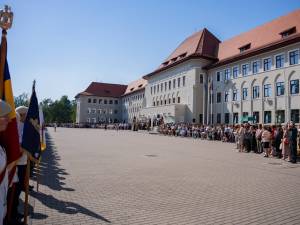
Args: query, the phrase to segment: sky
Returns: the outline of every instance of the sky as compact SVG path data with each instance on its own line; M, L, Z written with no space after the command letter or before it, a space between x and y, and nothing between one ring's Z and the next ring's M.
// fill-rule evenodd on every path
M181 42L196 31L206 28L221 40L225 40L292 11L300 8L300 0L254 0L250 1L234 0L163 0L74 0L0 0L1 9L6 4L10 5L14 14L13 26L8 32L8 59L13 87L14 95L17 96L23 93L30 93L33 80L36 79L36 88L39 101L45 98L58 99L65 94L72 100L77 93L85 90L92 81L110 83L127 84L151 72L158 67Z

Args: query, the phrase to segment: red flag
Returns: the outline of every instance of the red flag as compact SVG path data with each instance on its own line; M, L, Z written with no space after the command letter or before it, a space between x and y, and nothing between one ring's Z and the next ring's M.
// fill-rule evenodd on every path
M6 57L7 51L6 35L6 31L4 29L2 32L1 46L0 65L0 98L5 101L9 104L12 110L9 116L9 123L7 129L3 132L0 133L0 141L1 145L5 148L7 156L7 161L8 165L12 168L9 174L9 182L10 184L15 173L16 163L21 156L17 126L15 108L14 100L10 75L7 61Z

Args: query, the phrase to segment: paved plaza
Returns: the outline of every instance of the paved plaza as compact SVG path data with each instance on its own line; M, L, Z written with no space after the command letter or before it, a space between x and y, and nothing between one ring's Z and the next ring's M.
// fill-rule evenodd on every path
M30 202L34 212L29 222L35 225L40 224L85 224L126 224L130 225L165 224L215 224L300 224L300 164L293 165L278 159L264 158L260 155L249 153L237 153L233 144L196 139L171 137L152 135L142 132L120 131L107 131L96 129L76 129L58 128L56 133L50 128L48 134L48 148L43 157L42 170L39 192L33 191Z

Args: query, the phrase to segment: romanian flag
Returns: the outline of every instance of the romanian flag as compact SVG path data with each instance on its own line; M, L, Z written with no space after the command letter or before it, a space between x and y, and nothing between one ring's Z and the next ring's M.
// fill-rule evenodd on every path
M34 82L28 110L26 118L24 124L22 140L22 148L23 148L29 152L34 158L38 159L40 155L41 151L40 129L40 122L39 107L37 98L35 90L35 82Z
M17 160L21 157L18 134L16 118L15 107L13 94L11 80L10 76L9 69L6 57L6 42L5 31L2 35L1 45L0 66L0 98L5 101L9 104L12 110L9 116L10 121L6 130L0 133L0 144L5 148L7 156L7 160L9 168L11 168L9 175L9 182L10 184L15 173L16 165Z

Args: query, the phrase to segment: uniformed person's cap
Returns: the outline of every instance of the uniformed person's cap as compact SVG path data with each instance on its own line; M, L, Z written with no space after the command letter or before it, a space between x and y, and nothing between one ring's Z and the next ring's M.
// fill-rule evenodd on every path
M24 106L20 106L16 108L16 112L20 114L26 114L28 111L28 107Z
M10 113L11 112L11 108L10 105L3 100L0 99L0 117L2 117Z

